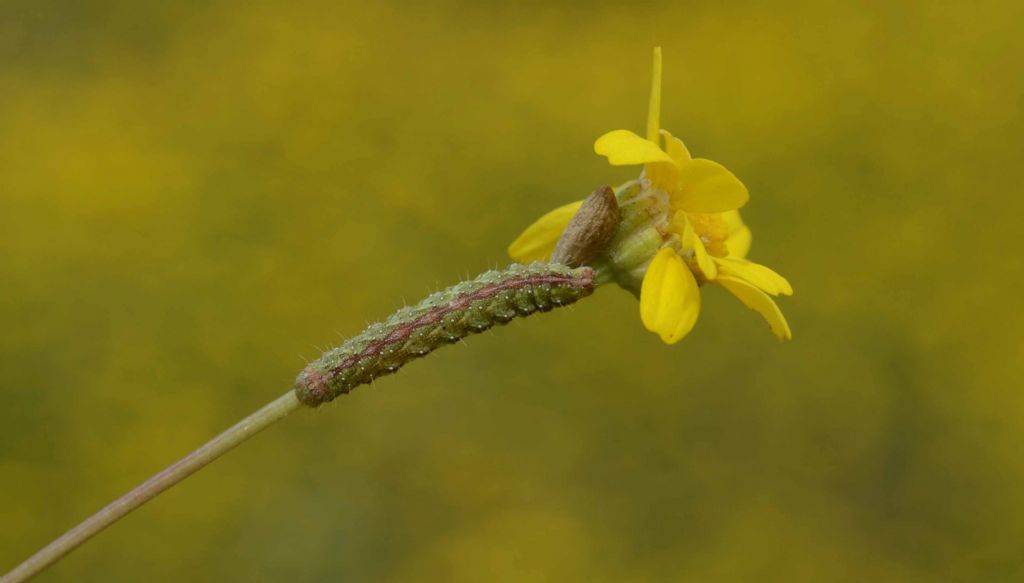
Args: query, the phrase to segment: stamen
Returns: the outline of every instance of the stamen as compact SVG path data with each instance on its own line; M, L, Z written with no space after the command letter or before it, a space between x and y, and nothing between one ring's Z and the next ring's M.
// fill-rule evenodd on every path
M717 257L724 257L728 255L727 239L729 230L727 224L720 214L709 214L687 213L690 224L710 255Z

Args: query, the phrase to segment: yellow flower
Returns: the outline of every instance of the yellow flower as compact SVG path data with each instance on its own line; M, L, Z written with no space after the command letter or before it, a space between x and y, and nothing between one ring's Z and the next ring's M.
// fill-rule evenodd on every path
M623 218L604 255L593 262L600 281L615 281L639 296L641 319L646 328L671 345L681 339L693 328L700 310L700 286L710 283L724 287L748 307L761 314L780 341L793 338L788 323L771 296L793 294L789 281L770 269L746 259L753 237L737 211L749 200L748 191L739 179L723 166L708 159L692 158L682 141L660 128L661 48L655 48L653 78L645 138L627 130L616 130L599 137L594 146L595 152L606 157L611 165L645 165L640 178L619 187L615 192ZM577 202L557 208L540 218L509 246L509 255L518 262L548 259L558 239L581 203Z

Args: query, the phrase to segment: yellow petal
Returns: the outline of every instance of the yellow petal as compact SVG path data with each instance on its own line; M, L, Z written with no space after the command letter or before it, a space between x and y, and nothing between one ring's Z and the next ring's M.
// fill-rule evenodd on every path
M675 251L669 248L663 248L650 263L642 284L640 298L641 319L646 329L658 334L665 343L672 344L683 338L694 327L700 308L700 296L697 284L692 274Z
M552 210L530 225L508 248L508 254L515 261L522 263L528 263L532 261L545 260L549 257L566 227L581 205L583 201L577 201Z
M739 210L733 210L722 213L722 218L728 227L730 235L731 234L737 231L745 225Z
M673 197L673 204L689 212L698 213L719 213L734 210L746 204L749 198L749 192L739 179L723 166L708 159L693 159L679 167L679 186Z
M654 186L666 192L674 192L678 184L678 167L690 160L690 155L682 141L675 137L665 130L660 130L665 139L666 152L673 160L672 164L662 162L647 164L644 171Z
M781 311L772 299L766 294L749 283L740 279L720 274L716 281L731 292L743 303L749 308L761 314L769 324L771 330L780 341L792 339L792 332L786 320Z
M729 230L728 238L726 242L728 250L728 256L743 259L748 254L751 246L752 238L751 230L744 224L738 210L734 210L721 214L728 226Z
M607 157L610 165L632 165L656 162L664 162L673 163L672 159L656 143L645 139L627 130L614 130L598 138L593 148L597 154Z
M708 253L700 237L695 235L693 238L693 245L694 255L699 269L704 275L706 279L713 280L717 277L718 271L716 264Z
M661 47L654 47L652 80L647 123L647 130L646 135L648 140L657 144L659 139L661 95L662 65L662 54Z
M752 231L744 225L736 234L730 235L726 243L730 257L745 258L749 252L752 242Z
M686 162L690 161L692 158L684 143L678 138L674 137L671 133L666 130L660 130L665 142L665 150L678 166L682 166Z
M768 267L744 259L734 258L716 258L721 274L730 276L740 279L752 284L768 294L773 295L784 295L789 296L793 294L793 290L788 280Z
M684 252L692 251L698 268L707 280L713 280L717 276L718 270L715 263L707 252L702 240L696 233L683 212L678 212L673 218L670 230L680 235L681 246Z
M678 172L675 163L659 162L646 164L644 168L644 174L654 187L668 193L673 191L678 183Z

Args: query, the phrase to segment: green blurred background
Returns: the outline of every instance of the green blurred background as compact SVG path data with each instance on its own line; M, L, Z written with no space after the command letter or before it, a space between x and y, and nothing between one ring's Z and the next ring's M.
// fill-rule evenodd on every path
M609 129L643 129L652 45L665 47L665 127L741 176L753 194L745 214L756 235L752 257L788 275L798 292L781 303L795 331L794 343L779 346L759 319L720 289L710 289L695 333L672 348L642 329L633 297L611 288L569 310L516 323L448 349L315 412L299 412L92 541L41 578L52 581L220 580L255 581L1018 581L1024 579L1024 419L1020 243L1024 8L1020 2L652 2L585 5L444 3L4 1L0 13L0 570L11 566L94 510L284 390L305 361L409 300L506 261L503 249L536 215L637 171L612 167L591 152L594 138Z

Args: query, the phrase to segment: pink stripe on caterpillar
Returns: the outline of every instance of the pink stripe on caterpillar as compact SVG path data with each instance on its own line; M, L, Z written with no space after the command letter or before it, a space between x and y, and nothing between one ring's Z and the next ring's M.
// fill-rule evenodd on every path
M561 285L575 285L582 288L592 285L592 276L583 280L562 276L538 275L520 279L510 279L497 284L490 285L460 297L448 305L441 306L406 324L400 326L383 339L373 342L358 354L351 356L327 373L327 379L335 377L342 371L355 365L361 360L377 355L390 345L407 340L416 329L439 322L447 314L463 309L473 302L491 298L504 291L514 291L527 287L540 284Z

